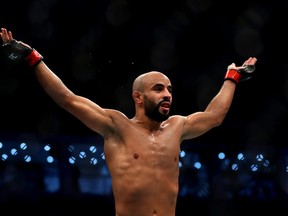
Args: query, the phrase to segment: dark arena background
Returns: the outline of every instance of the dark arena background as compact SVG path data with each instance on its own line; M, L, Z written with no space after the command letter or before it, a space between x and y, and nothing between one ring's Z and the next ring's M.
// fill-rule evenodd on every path
M198 138L182 143L180 161L179 195L177 205L177 216L188 216L198 214L204 216L241 216L255 212L259 215L264 215L269 211L278 216L287 215L288 172L287 111L288 87L287 31L288 7L286 1L259 1L173 0L169 1L131 0L49 0L5 1L1 0L0 26L12 31L15 38L32 46L44 56L46 63L64 82L74 92L89 98L102 106L120 110L129 117L133 116L134 106L131 96L132 81L138 74L152 70L162 71L170 77L173 87L173 99L172 114L186 115L204 109L208 103L221 87L227 66L233 62L240 66L250 55L258 58L255 74L249 81L238 84L232 106L223 124ZM1 70L0 89L1 102L0 123L0 201L1 211L50 216L76 213L111 216L115 215L110 176L105 163L102 138L88 129L70 114L58 107L39 85L32 70L22 65L10 65L2 55L0 61Z

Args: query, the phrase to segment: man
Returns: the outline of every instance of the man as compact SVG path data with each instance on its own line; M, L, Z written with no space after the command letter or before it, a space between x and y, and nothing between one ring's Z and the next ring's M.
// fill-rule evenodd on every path
M132 96L135 103L135 116L130 119L120 112L112 109L105 109L88 99L80 96L68 89L65 85L49 68L44 62L42 55L25 43L13 39L12 33L3 27L0 34L3 41L3 50L6 56L12 61L19 61L24 60L35 72L36 77L43 88L59 106L65 109L81 121L89 128L104 137L104 151L106 160L111 176L113 193L115 200L115 208L116 216L175 216L178 189L179 165L178 167L180 147L182 141L200 136L214 127L221 125L231 105L237 83L250 77L257 60L254 56L249 58L239 68L233 63L228 66L221 89L204 110L185 116L178 115L168 116L172 102L172 86L169 78L162 73L157 71L148 72L137 77L133 84Z

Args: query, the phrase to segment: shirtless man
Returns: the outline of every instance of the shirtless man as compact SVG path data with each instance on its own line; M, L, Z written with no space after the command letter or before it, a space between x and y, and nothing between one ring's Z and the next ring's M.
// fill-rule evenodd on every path
M175 216L178 192L179 162L180 145L182 141L195 138L215 127L221 125L231 105L237 83L250 77L252 73L245 69L255 66L257 59L253 57L248 58L243 65L238 67L233 63L229 65L225 74L223 84L218 93L211 101L204 111L196 112L186 116L176 115L168 116L172 102L172 86L168 77L161 72L153 71L145 73L137 77L133 84L132 97L135 103L135 116L130 119L119 111L112 109L105 109L87 98L80 96L69 90L56 74L54 74L44 62L42 55L25 43L13 39L12 33L3 27L0 34L3 41L3 50L10 61L23 60L33 69L40 84L50 97L61 107L77 118L90 129L104 138L104 150L107 166L111 174L116 216Z

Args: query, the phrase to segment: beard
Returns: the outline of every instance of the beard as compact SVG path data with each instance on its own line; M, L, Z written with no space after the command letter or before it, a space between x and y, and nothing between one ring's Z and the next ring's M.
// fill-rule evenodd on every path
M144 105L145 107L145 112L146 116L155 121L160 122L167 120L169 117L169 112L162 113L158 110L160 110L161 102L155 106L155 104L147 99Z

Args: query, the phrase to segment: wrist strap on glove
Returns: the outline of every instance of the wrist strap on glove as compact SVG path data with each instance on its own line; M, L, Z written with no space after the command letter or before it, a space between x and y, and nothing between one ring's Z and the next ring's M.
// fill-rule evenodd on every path
M227 70L227 71L225 75L224 80L230 80L236 83L237 85L241 79L241 73L234 69L231 69Z
M28 65L32 67L36 67L41 61L43 58L43 56L34 49L32 49L32 52L27 56L26 56L24 60L28 63Z

